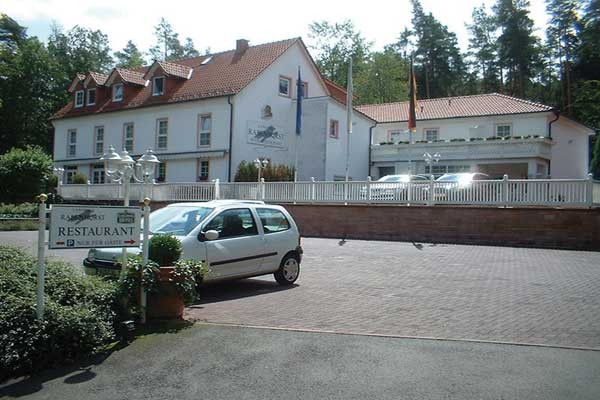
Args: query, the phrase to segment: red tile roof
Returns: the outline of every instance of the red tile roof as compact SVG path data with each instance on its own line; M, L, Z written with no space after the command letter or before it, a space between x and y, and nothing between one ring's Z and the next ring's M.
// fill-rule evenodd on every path
M142 86L146 86L146 79L144 79L144 73L133 70L126 69L120 68L115 68L114 72L119 75L124 82L138 85Z
M113 102L109 98L90 109L86 107L74 109L73 100L53 115L52 119L80 116L153 105L164 104L235 94L239 92L289 48L302 39L295 38L286 40L249 47L243 54L236 54L235 50L176 61L168 64L179 64L187 68L194 68L190 79L172 82L172 89L162 96L152 96L151 85L144 87L135 86L135 90L127 93L123 102ZM143 67L128 71L143 75L148 71L149 67ZM213 57L208 63L202 65L203 60Z
M334 82L326 78L322 78L331 96L337 100L345 105L346 104L347 96L347 90Z
M487 94L431 99L417 101L416 120L428 120L495 115L504 115L530 113L547 112L553 109L552 107L526 100L495 93ZM408 113L409 101L401 102L356 106L357 109L380 123L393 122L403 122L408 120Z
M190 72L192 71L192 67L184 65L170 62L156 60L155 63L158 66L168 75L186 79L190 76ZM147 73L144 77L145 79L149 79L150 77ZM148 73L152 69L154 65L149 68Z
M89 76L94 80L97 85L104 85L104 84L108 78L108 75L107 75L93 71L89 71Z

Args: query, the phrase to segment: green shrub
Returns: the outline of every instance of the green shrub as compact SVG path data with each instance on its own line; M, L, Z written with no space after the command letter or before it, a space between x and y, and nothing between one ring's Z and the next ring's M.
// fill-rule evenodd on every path
M166 234L156 234L150 239L149 252L149 259L161 266L172 266L180 258L182 251L182 246L180 241L174 236Z
M85 174L78 172L73 175L72 182L74 184L87 184L88 182L88 178Z
M33 147L31 146L24 149L14 148L0 156L0 182L2 182L2 191L0 191L0 202L8 202L13 203L27 201L33 201L36 196L45 191L48 178L52 175L52 158L39 147Z
M268 182L273 182L294 181L294 168L286 165L278 165L270 163L261 171L261 177ZM237 182L256 182L258 179L258 168L252 163L247 163L246 161L242 161L239 165L234 180Z
M46 274L44 321L37 321L35 312L36 292L37 260L23 251L10 246L0 246L0 320L0 381L12 376L17 376L50 367L95 351L115 338L114 324L117 319L117 285L97 278L84 275L81 270L67 263L53 261L47 263Z
M10 217L15 218L36 218L38 215L38 204L32 203L23 203L19 204L0 204L0 218L6 218Z

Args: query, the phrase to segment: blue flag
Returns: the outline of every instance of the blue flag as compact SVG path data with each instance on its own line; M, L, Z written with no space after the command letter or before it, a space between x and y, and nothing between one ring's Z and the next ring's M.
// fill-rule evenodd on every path
M304 96L304 85L301 79L300 67L298 67L297 88L297 98L296 121L296 134L299 135L301 134L302 126L302 100Z

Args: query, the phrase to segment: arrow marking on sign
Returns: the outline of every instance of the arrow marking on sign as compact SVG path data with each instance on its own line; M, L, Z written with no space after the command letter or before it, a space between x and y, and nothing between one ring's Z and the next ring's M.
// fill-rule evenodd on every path
M135 242L135 240L131 239L129 240L124 241L124 243L129 244L134 244Z

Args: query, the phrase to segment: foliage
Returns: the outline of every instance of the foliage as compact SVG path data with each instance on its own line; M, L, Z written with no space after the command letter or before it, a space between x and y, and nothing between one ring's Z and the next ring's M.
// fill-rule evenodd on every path
M498 35L497 34L498 29L495 17L487 12L485 6L483 5L474 9L472 13L472 23L466 25L470 33L469 44L469 54L473 59L471 65L476 72L479 83L478 92L485 93L500 91L501 77L497 44Z
M199 51L195 49L192 38L187 37L184 43L183 48L183 57L188 58L198 57L200 55Z
M116 66L123 68L136 68L144 66L145 62L142 53L138 49L136 45L130 39L124 48L120 51L115 52L114 56L116 60Z
M81 270L69 264L53 261L47 262L45 300L46 306L43 321L37 321L35 310L37 260L20 249L7 246L0 246L0 336L0 380L47 368L95 351L115 338L114 325L117 315L115 309L117 289L116 285L97 278L84 275Z
M172 266L180 257L182 253L182 246L180 240L171 235L165 234L154 234L150 240L149 251L149 259L161 266Z
M0 194L0 202L13 202L32 201L34 198L45 190L48 178L52 173L52 162L51 157L44 152L41 148L30 146L24 149L15 148L8 152L0 156L0 180L3 184L3 189Z
M162 60L169 61L185 57L184 56L184 49L179 40L179 34L175 32L169 22L165 18L161 18L159 24L154 27L156 40L156 45L148 51L154 60Z
M357 31L352 21L346 20L340 23L330 23L326 21L317 21L310 24L308 36L313 43L308 47L316 52L316 63L320 71L325 77L346 88L347 83L349 59L352 58L353 64L353 77L362 73L366 67L366 60L369 54L372 44L365 39L360 32Z
M412 23L413 27L412 34L415 39L416 73L418 82L423 82L418 89L420 98L432 98L462 94L462 80L464 72L464 65L455 33L449 31L447 27L439 22L431 13L425 13L419 0L411 0L413 11Z
M52 136L52 128L48 120L49 116L60 106L64 105L65 97L63 93L64 89L62 85L62 73L59 66L42 43L36 38L26 38L24 29L3 14L0 18L0 32L1 36L0 47L0 153L6 152L13 147L20 147L30 144L37 144L50 151Z
M581 21L580 44L576 51L576 64L575 69L580 79L587 80L600 80L600 46L597 45L600 43L600 0L590 0Z
M594 179L600 180L600 133L597 133L593 139L593 153L594 155L591 161L590 170L593 175Z
M409 66L404 58L400 57L399 54L388 48L385 52L373 52L367 60L365 69L354 78L355 93L358 97L357 104L368 104L399 101L404 100L408 95L408 72Z
M198 287L203 278L209 271L208 267L204 263L193 260L178 260L174 265L174 269L172 277L172 281L178 294L180 295L186 304L191 304L199 298Z
M78 172L73 175L72 182L74 184L87 184L88 182L88 177L84 174L80 172Z
M294 181L294 168L286 165L276 165L270 162L266 167L261 169L261 178L268 182L273 182ZM238 166L234 180L236 182L257 182L258 178L258 169L253 163L249 163L243 160Z
M18 217L23 218L33 218L37 217L38 211L38 205L34 203L26 203L12 204L8 204L0 203L0 217L7 218L5 217L10 217L14 218Z

